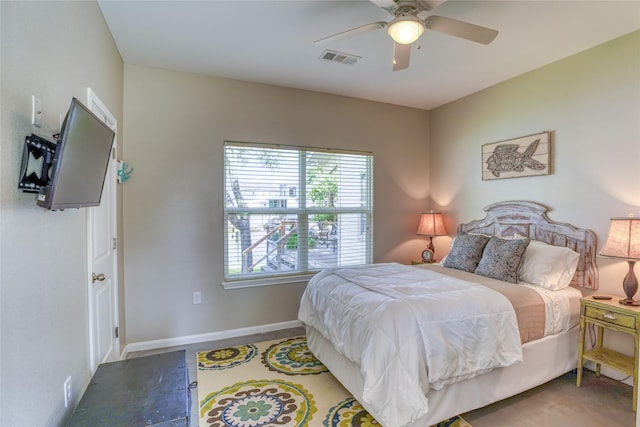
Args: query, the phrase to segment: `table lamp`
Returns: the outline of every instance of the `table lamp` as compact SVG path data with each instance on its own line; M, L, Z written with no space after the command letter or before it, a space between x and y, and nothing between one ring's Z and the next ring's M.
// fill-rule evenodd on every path
M609 233L605 244L599 255L607 257L625 260L628 262L629 270L623 281L623 287L626 298L619 301L621 304L639 306L640 301L632 299L638 289L638 281L634 273L634 266L636 261L640 261L640 218L629 217L627 218L611 218Z
M430 237L429 238L429 242L427 248L422 253L422 260L425 262L430 262L434 261L435 249L431 239L434 237L447 235L443 220L443 215L440 213L435 213L431 211L428 213L422 213L419 226L416 234Z

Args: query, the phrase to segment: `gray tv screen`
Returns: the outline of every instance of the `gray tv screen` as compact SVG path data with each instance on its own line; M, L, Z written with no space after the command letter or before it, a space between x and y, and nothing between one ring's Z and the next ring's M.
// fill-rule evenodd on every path
M37 201L38 206L53 210L99 206L115 133L101 120L77 99L73 98L62 127L50 171L50 181L39 193Z

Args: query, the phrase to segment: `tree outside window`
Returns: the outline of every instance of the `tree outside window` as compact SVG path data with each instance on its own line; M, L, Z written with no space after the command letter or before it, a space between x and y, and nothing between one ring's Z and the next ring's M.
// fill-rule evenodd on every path
M227 280L314 272L326 267L362 264L371 262L371 196L372 158L371 154L312 149L299 147L227 142L225 146L225 221L227 229L225 243L225 270Z

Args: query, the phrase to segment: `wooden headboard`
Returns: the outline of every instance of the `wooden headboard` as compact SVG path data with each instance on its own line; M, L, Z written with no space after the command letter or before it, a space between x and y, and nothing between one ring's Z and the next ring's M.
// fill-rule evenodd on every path
M590 289L598 289L598 273L595 261L596 249L596 236L591 230L577 228L569 224L558 223L550 220L546 214L547 208L536 203L524 201L506 201L492 204L482 209L487 213L484 219L473 221L459 226L459 232L467 233L471 232L508 237L517 234L524 236L556 246L568 247L580 254L580 259L571 286L578 286Z

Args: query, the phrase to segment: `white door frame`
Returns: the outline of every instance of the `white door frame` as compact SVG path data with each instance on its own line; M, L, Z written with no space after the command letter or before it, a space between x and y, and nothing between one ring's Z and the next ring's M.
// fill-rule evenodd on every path
M87 107L106 122L108 126L116 132L106 179L112 180L112 194L110 198L112 202L111 208L112 212L110 228L114 231L114 251L112 271L106 273L112 278L113 286L113 299L112 303L113 311L113 326L117 327L119 323L118 294L118 243L116 240L118 227L117 172L117 120L91 88L87 88ZM93 243L89 213L87 210L87 247L88 281L89 345L89 353L91 374L95 373L97 366L101 361L95 361L96 344L97 338L94 334L95 313L93 304L94 294L91 284L92 264L92 251ZM113 332L113 353L111 361L120 359L120 341Z

